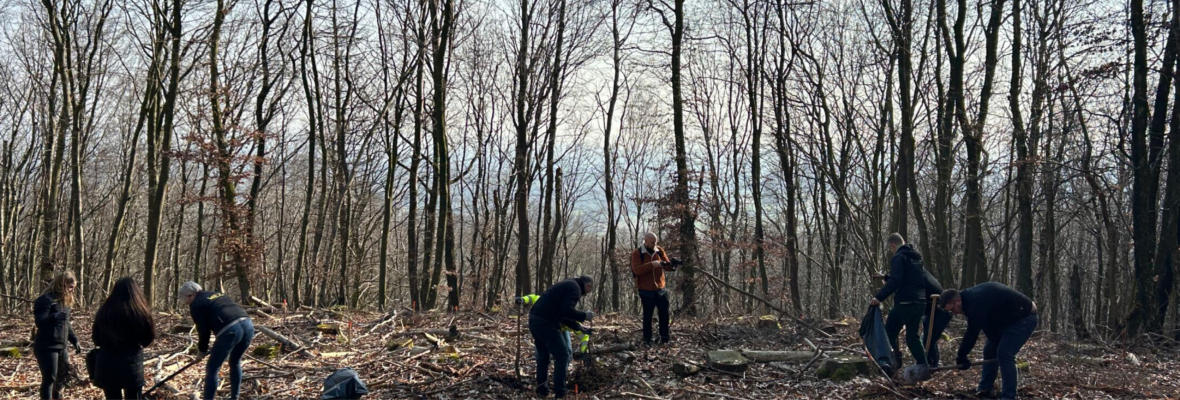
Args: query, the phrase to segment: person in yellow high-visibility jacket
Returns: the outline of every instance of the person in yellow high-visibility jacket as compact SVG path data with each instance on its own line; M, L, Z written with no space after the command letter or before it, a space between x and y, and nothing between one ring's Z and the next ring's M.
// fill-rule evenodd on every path
M591 328L583 326L574 320L568 319L562 321L562 325L561 329L565 335L563 335L563 341L573 352L584 354L588 352L590 337L593 331ZM541 297L536 294L530 294L516 298L516 305L532 306ZM579 341L579 347L573 348L571 336Z

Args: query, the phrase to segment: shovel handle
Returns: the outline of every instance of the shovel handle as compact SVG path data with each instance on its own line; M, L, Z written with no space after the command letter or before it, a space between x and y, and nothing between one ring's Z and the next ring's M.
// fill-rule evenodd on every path
M156 389L173 378L202 360L201 358L197 358L191 362L162 380L161 380L147 390L142 393L146 396L151 393Z

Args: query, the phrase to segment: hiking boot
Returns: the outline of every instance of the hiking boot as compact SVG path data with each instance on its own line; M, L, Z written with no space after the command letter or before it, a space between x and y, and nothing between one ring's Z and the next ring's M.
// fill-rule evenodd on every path
M974 397L982 399L997 399L998 397L993 391L989 390L977 390L973 395Z
M535 391L537 395L538 396L544 398L548 396L550 392L548 386L543 384L544 385L538 385Z

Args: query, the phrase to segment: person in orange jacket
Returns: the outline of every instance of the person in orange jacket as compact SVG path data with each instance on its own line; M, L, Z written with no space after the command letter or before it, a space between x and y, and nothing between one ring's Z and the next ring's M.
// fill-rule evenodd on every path
M653 312L658 310L660 344L670 342L669 313L669 306L668 293L665 287L665 271L675 271L681 263L679 259L670 258L665 250L657 245L658 239L654 233L649 232L644 235L644 243L631 254L631 269L635 278L643 310L643 344L653 344L652 320Z

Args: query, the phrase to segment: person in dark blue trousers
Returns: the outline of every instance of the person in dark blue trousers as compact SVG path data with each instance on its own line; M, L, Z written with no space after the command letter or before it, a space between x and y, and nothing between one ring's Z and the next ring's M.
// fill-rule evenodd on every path
M987 282L962 291L948 289L942 293L940 303L946 311L966 316L968 325L959 348L956 361L960 369L969 369L971 364L968 357L975 345L981 331L988 336L983 351L984 360L997 359L997 363L983 364L977 395L985 397L992 395L998 369L1002 379L1001 399L1017 399L1018 372L1015 363L1016 355L1031 336L1039 322L1036 305L1025 295L1005 285L994 282Z
M592 277L583 275L577 278L565 279L547 289L536 302L529 314L529 330L533 337L536 350L535 355L537 364L536 375L536 392L538 396L545 397L550 393L548 382L548 370L551 357L554 364L552 392L556 398L564 398L566 391L566 378L568 366L572 355L568 335L561 330L562 324L591 321L595 314L590 311L580 311L575 308L580 299L594 289Z
M179 290L179 297L188 304L199 335L198 346L198 358L209 357L206 367L206 376L203 393L203 400L213 400L218 384L218 373L222 364L228 360L230 369L231 399L238 400L243 376L241 361L255 334L252 322L243 308L227 296L221 293L205 291L195 282L186 282ZM210 350L209 346L209 338L215 332L217 338Z

